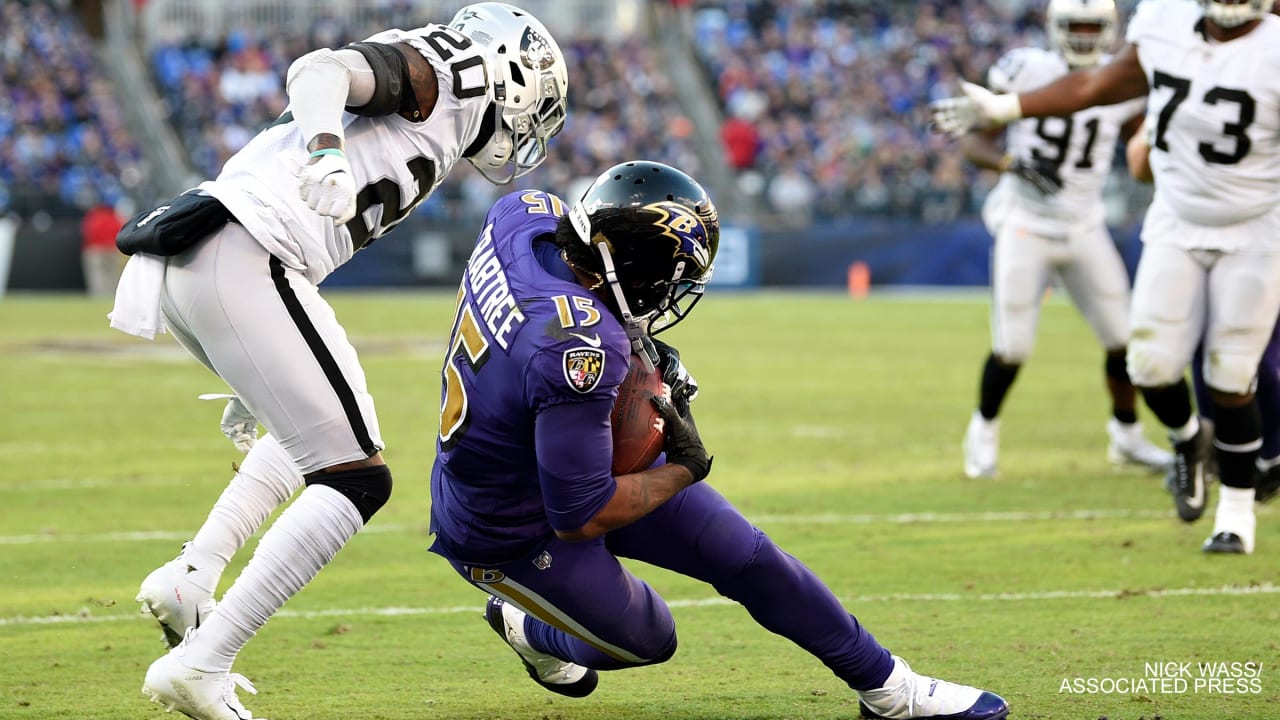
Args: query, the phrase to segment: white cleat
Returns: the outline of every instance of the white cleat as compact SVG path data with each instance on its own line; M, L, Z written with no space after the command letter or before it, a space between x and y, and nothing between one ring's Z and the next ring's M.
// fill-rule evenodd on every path
M894 669L882 688L858 692L862 717L882 720L1002 720L1007 717L1009 710L1007 702L996 694L976 688L915 674L901 657L894 656Z
M565 696L578 698L588 696L598 685L598 674L596 670L584 667L535 650L530 646L524 635L524 612L499 598L491 596L486 604L485 617L490 626L520 657L530 677L545 689Z
M1214 531L1201 547L1204 552L1218 554L1253 554L1255 546L1257 520L1249 490L1241 490L1224 486L1221 491L1215 515ZM1232 496L1244 495L1243 502L1231 503Z
M1107 422L1107 430L1109 441L1107 456L1110 463L1118 465L1131 464L1143 466L1153 471L1162 472L1166 471L1172 466L1173 456L1171 452L1157 446L1146 439L1141 423L1124 424L1113 418Z
M969 423L962 445L964 456L964 473L969 478L994 478L998 473L997 463L999 448L999 419L986 420L979 412L975 411Z
M254 720L252 713L243 706L236 693L237 686L254 695L256 690L243 675L227 672L208 672L190 667L184 663L185 645L181 644L151 664L146 674L142 693L165 708L167 712L177 711L195 720Z
M216 602L213 598L213 588L205 586L208 580L204 573L186 562L181 553L177 558L166 563L149 574L143 581L135 600L142 603L141 612L153 615L160 624L167 644L171 648L176 647L184 638L188 630L199 626L216 609Z

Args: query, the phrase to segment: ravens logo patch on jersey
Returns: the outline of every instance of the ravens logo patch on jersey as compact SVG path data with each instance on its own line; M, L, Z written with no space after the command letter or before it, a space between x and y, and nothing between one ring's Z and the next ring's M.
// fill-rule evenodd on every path
M564 375L570 386L579 393L587 393L594 389L602 376L605 360L604 350L584 347L565 351L563 357L563 365Z

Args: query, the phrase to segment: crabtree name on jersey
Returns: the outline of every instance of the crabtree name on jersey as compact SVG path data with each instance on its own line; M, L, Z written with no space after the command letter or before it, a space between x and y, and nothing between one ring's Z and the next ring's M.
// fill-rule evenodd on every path
M485 229L468 265L467 271L468 281L477 310L494 341L505 350L509 349L510 336L513 330L525 321L525 316L511 295L508 280L494 251L492 237L493 225L489 224Z

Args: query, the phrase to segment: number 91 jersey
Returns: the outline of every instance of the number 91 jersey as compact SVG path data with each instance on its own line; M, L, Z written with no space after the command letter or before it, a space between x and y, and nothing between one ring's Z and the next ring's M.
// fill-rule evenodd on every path
M1062 190L1045 197L1027 182L1007 172L987 200L984 215L989 225L1001 223L1009 212L1019 212L1019 223L1029 231L1059 237L1072 225L1103 223L1105 214L1102 192L1111 167L1120 130L1124 123L1143 112L1143 98L1113 105L1088 108L1066 118L1057 117L1022 120L1009 125L1006 134L1006 150L1012 158L1054 165L1063 183ZM1038 89L1067 74L1070 68L1060 55L1040 48L1017 48L1007 53L988 71L988 85L994 92L1017 93Z
M426 120L412 121L396 114L369 118L344 112L345 153L352 169L357 190L357 215L342 227L308 208L300 198L293 168L307 161L307 142L289 110L229 159L217 179L199 186L221 201L256 240L272 254L317 284L356 252L394 228L441 183L477 135L492 95L481 47L456 31L443 25L431 24L415 30L388 30L368 38L367 42L388 44L405 43L420 52L437 72L439 92L437 102Z
M1248 34L1224 43L1209 40L1204 33L1203 11L1197 3L1146 0L1135 10L1126 39L1135 46L1150 89L1146 122L1151 144L1150 162L1155 179L1157 198L1170 206L1183 221L1204 226L1230 225L1262 215L1280 204L1280 18L1268 14Z

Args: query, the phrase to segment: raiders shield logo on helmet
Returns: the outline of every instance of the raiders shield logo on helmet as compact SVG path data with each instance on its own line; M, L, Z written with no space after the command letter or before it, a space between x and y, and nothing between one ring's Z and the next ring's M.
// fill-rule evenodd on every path
M594 389L601 378L605 360L604 350L584 347L565 351L563 358L563 368L565 377L571 387L579 393L587 393Z

